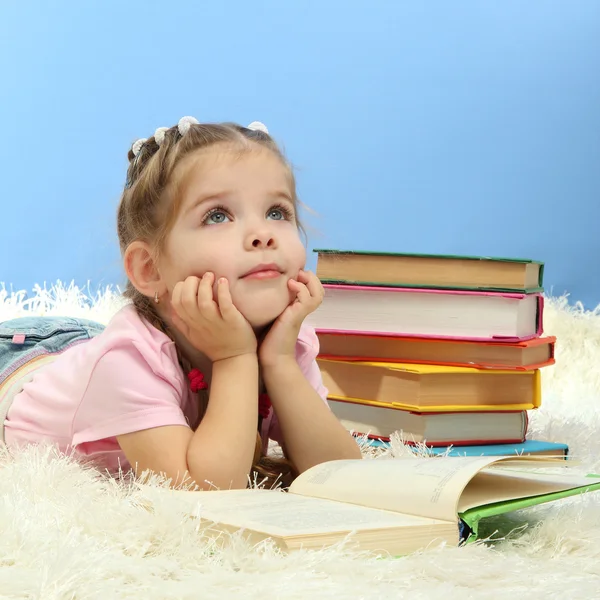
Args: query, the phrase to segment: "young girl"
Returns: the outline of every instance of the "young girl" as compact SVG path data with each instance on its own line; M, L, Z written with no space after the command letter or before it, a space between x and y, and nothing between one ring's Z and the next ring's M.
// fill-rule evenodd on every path
M31 317L0 323L0 426L0 433L8 447L48 441L113 473L133 467L138 473L150 470L170 478L173 485L195 483L203 489L246 487L252 471L271 482L280 476L286 485L293 475L326 460L361 457L357 444L330 412L317 363L318 342L314 331L302 322L320 304L324 293L316 275L303 270L307 256L300 237L295 182L291 169L263 125L202 124L186 116L175 127L158 129L152 138L139 140L130 149L128 176L118 211L118 234L128 281L125 295L132 301L116 314L106 328L84 320ZM278 461L265 457L269 437L280 443L287 459Z

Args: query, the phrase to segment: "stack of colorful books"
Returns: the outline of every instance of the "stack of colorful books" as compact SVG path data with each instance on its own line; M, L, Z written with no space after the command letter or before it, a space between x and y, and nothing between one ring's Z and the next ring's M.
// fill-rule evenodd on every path
M350 431L368 435L378 443L386 443L393 432L399 432L406 444L425 444L434 453L461 455L532 453L567 456L567 445L527 439L528 413L541 405L540 369L554 363L555 337L543 337L543 263L521 259L344 251L318 249L317 275L325 287L325 300L307 321L315 328L321 345L318 360L333 412Z

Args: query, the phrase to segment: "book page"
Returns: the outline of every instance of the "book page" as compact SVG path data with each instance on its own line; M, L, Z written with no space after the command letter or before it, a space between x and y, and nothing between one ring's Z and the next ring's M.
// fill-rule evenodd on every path
M190 514L213 522L241 528L257 530L272 536L292 536L407 527L431 527L442 523L434 520L321 499L304 497L274 490L235 490L192 492L166 490L189 505Z
M559 492L580 487L584 488L592 485L600 480L587 476L582 472L578 472L573 469L524 468L517 462L510 461L483 470L477 474L467 485L459 501L458 511L463 512L469 509L489 504Z
M416 458L346 460L332 461L315 466L300 475L290 487L290 493L319 498L323 498L391 511L443 520L447 522L456 522L460 496L470 480L482 469L495 462L506 460L505 457L482 457Z

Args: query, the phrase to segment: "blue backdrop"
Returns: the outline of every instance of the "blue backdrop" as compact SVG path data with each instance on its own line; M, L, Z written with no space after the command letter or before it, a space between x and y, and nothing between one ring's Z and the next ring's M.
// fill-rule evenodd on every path
M126 169L126 153L132 141L189 114L203 120L265 121L296 167L301 197L317 214L308 216L310 247L518 256L546 261L546 288L557 296L565 291L591 308L600 302L600 280L594 265L600 246L596 231L600 216L600 1L530 1L394 2L385 0L168 2L66 1L57 4L14 1L0 4L0 54L2 137L0 144L1 201L0 280L19 289L59 279L95 285L124 282L115 234L115 212Z

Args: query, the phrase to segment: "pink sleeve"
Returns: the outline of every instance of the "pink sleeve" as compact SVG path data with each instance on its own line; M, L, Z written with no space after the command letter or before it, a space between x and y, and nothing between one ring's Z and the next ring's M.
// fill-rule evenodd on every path
M325 405L329 408L327 401L328 389L323 385L322 376L316 360L319 351L319 345L318 338L313 328L307 325L302 325L296 346L296 359L301 370L310 384L321 397ZM268 430L268 437L281 444L282 442L282 434L278 419L273 410Z
M165 355L149 356L138 348L134 342L112 348L99 359L91 373L89 382L73 422L73 446L159 426L172 425L188 425L182 409L182 375L178 374L170 363L169 357Z

